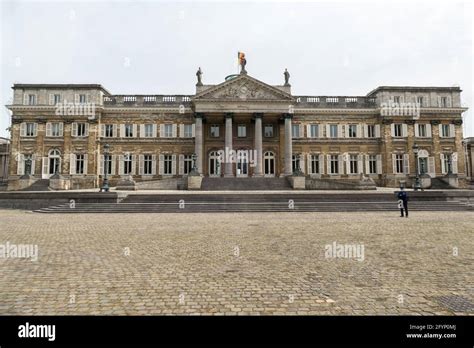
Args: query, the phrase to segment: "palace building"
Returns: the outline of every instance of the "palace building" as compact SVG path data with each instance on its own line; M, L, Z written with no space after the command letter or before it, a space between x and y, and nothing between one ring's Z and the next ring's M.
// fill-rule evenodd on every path
M468 185L462 129L462 114L468 109L461 106L461 89L457 87L378 87L364 96L317 96L293 95L287 70L283 85L270 85L248 75L244 68L240 74L228 76L221 84L203 84L199 68L195 95L116 95L97 84L14 84L13 89L13 103L7 106L12 113L10 160L8 183L10 190L23 189L37 182L47 182L54 175L61 178L64 189L99 188L105 171L112 187L127 177L143 188L186 188L185 179L193 168L195 157L195 170L205 178L220 177L234 178L247 177L278 178L297 174L305 176L307 188L317 188L317 182L342 183L364 179L372 181L378 186L398 187L401 182L411 187L417 170L427 186L442 184L463 187ZM231 161L222 161L221 153L225 150L253 156L237 156ZM104 144L110 145L109 154L104 158ZM456 177L455 181L447 181L448 176Z

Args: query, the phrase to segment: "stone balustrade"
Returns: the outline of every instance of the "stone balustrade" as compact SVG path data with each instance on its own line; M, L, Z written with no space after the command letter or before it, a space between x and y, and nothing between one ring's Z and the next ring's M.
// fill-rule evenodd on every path
M191 97L186 95L111 95L109 96L104 96L103 99L104 105L109 106L147 106L164 104L167 105L182 105L186 106L190 105Z
M376 107L375 98L360 96L296 96L296 107L313 108L372 108Z

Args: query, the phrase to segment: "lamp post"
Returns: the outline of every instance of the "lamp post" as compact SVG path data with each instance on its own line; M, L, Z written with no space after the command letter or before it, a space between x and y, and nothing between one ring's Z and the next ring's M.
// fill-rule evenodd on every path
M448 169L447 173L448 175L452 174L452 153L451 153L447 155L448 157Z
M194 152L191 156L192 162L192 168L190 174L191 175L198 175L198 171L196 166L197 156Z
M109 144L105 144L104 147L104 177L102 186L100 190L100 192L108 192L109 190L109 185L107 176L108 170L108 161L109 151L110 147Z
M419 174L418 161L418 156L419 148L417 144L415 143L412 148L415 158L415 166L416 174L415 178L414 191L421 189L420 178Z

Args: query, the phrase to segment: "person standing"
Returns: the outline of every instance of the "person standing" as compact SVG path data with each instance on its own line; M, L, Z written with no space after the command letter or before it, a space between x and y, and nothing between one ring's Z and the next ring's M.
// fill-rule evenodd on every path
M400 211L401 213L400 217L404 217L404 210L405 212L405 217L408 218L408 195L406 191L405 192L403 186L400 186L400 191L399 191L397 196L399 204Z

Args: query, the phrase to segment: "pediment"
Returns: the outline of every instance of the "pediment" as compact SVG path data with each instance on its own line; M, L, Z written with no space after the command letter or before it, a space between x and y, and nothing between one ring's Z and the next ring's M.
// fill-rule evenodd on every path
M289 94L275 87L262 82L247 75L242 74L237 77L210 88L198 94L191 99L194 101L272 101L281 101L290 102L295 99Z

